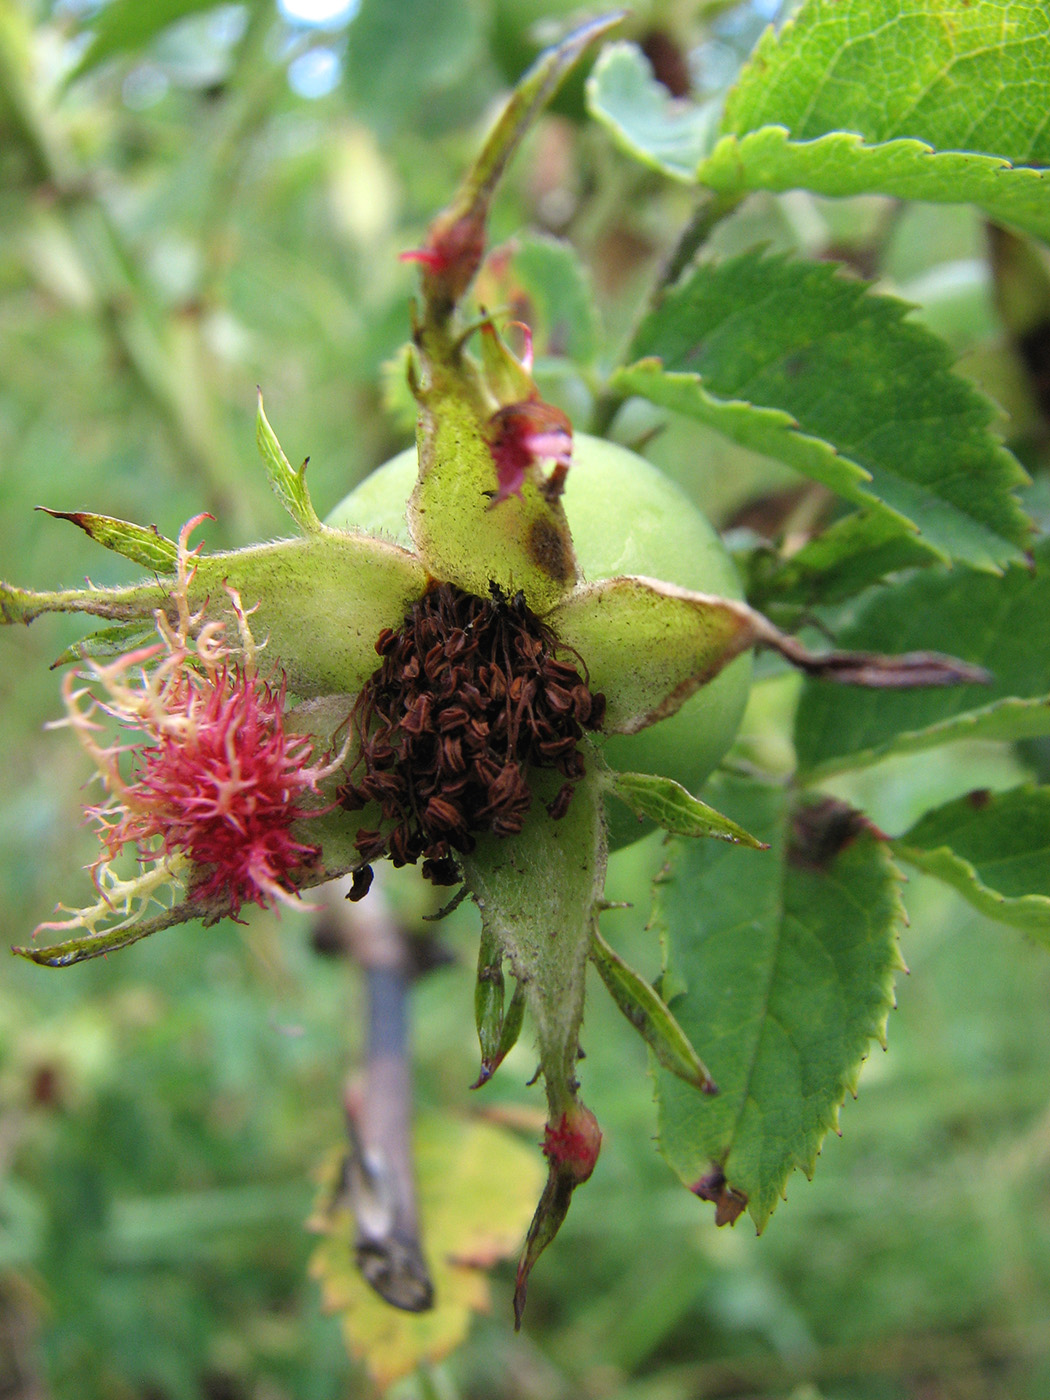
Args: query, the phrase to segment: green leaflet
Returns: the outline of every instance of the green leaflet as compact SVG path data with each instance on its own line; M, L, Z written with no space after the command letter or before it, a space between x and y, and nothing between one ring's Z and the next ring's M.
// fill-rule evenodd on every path
M837 855L818 862L803 853L789 854L792 826L789 794L783 788L721 777L711 785L716 800L773 848L762 854L715 842L673 842L667 870L656 887L653 918L665 945L665 985L685 989L669 1003L686 1036L701 1046L721 1094L710 1100L661 1070L657 1077L661 1152L686 1184L696 1186L715 1166L724 1172L729 1191L742 1193L758 1230L764 1228L794 1167L811 1175L824 1134L837 1124L839 1105L856 1086L860 1065L873 1040L882 1041L893 998L893 973L901 966L895 938L903 918L898 877L884 844L861 828Z
M845 646L885 651L937 648L989 669L992 684L907 692L867 692L807 680L803 688L796 721L795 742L800 768L808 779L867 765L892 754L913 752L962 738L1014 739L1050 734L1050 542L1044 540L1033 552L1034 570L1014 565L1000 579L962 569L924 571L887 592L873 594L838 640Z
M545 347L545 353L562 355L577 364L590 365L599 351L600 335L593 291L578 252L569 243L549 237L532 234L517 238L513 261L514 274L529 295L530 303L528 322L539 347Z
M161 536L156 526L145 527L110 517L84 512L66 512L38 507L52 518L67 520L81 528L94 541L126 558L141 567L163 573L175 573L177 548L175 542Z
M739 135L769 124L786 126L796 140L812 139L833 131L855 131L872 143L913 136L939 149L987 152L1019 164L1050 162L1050 131L1045 118L1050 105L1050 37L1045 4L1035 0L809 0L778 32L767 29L728 97L722 125L723 132Z
M621 1011L650 1047L659 1063L667 1070L695 1088L709 1095L718 1094L717 1086L667 1006L652 986L616 954L595 928L592 933L591 959L607 989Z
M138 0L113 0L92 17L93 38L67 81L72 81L113 57L134 52L144 47L164 28L188 16L216 7L215 0L153 0L146 6Z
M807 264L750 252L717 265L703 264L672 290L640 326L629 353L643 362L616 374L615 386L704 421L747 447L776 457L858 504L895 513L901 533L916 529L926 547L980 567L993 568L1018 557L1028 538L1028 521L1010 492L1026 480L1021 467L989 432L994 412L989 402L952 371L944 342L907 317L907 303L875 294L827 264Z
M1023 930L1050 948L1050 787L1027 786L1000 793L976 791L925 814L912 828L890 844L895 856L946 882L989 917Z
M262 394L259 390L257 402L256 441L274 492L281 503L304 534L318 533L322 527L313 507L305 480L306 460L297 471L292 468L264 412Z
M673 779L653 774L613 772L609 774L611 790L640 817L648 818L671 834L692 837L711 837L760 849L763 845L738 825L695 797Z

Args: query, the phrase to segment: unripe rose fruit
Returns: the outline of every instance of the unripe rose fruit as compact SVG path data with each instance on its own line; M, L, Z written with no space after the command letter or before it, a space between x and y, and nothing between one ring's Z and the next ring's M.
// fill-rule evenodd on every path
M563 498L581 570L588 581L628 574L644 575L702 592L735 599L743 596L736 570L715 530L675 483L642 458L615 443L575 433L572 464ZM695 793L732 744L743 714L751 679L750 654L737 658L716 678L693 695L676 714L633 736L614 735L603 741L604 756L613 768L670 776ZM416 480L417 464L415 448L402 452L361 482L329 515L329 525L383 534L409 546L404 506ZM621 803L609 803L611 845L623 846L651 828L638 822Z

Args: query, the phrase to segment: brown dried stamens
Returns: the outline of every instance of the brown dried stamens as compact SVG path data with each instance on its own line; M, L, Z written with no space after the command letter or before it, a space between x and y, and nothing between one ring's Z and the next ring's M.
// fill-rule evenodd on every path
M360 830L355 847L367 862L387 854L396 866L423 861L422 874L436 884L452 884L459 878L455 855L472 851L477 833L519 834L532 801L529 769L556 770L566 780L547 810L558 819L568 810L574 784L586 770L577 745L585 729L599 729L605 710L604 696L592 693L571 660L556 656L559 643L552 630L528 609L521 594L508 601L496 587L487 601L443 583L432 587L413 607L399 630L384 629L374 645L383 662L361 690L352 718L360 737L360 755L338 797L345 808L358 811L374 801L382 812L383 830Z

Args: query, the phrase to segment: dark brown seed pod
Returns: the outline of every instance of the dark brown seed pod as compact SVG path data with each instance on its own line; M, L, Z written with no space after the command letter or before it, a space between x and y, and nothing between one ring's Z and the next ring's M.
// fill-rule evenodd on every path
M458 875L454 854L472 850L477 832L508 836L520 833L532 801L530 774L535 768L558 771L565 780L547 810L558 819L569 809L574 785L586 769L577 745L585 730L600 727L605 698L591 693L572 653L559 655L555 633L528 609L521 594L508 599L495 587L487 600L444 584L432 587L412 609L399 630L385 629L375 643L382 663L363 688L351 717L360 737L359 755L338 794L345 809L356 810L377 801L383 814L383 830L361 830L355 843L364 861L386 853L397 866L423 860L423 874L436 884L454 883Z

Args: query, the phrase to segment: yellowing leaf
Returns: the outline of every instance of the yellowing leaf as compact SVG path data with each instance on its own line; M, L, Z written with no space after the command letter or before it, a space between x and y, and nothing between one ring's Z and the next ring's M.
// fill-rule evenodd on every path
M421 1113L415 1127L416 1168L424 1252L434 1282L435 1305L429 1312L417 1314L398 1311L381 1300L363 1279L354 1262L355 1224L348 1209L340 1205L326 1211L338 1165L334 1158L329 1167L314 1225L326 1234L312 1260L311 1271L321 1281L326 1309L340 1314L348 1351L365 1365L373 1380L382 1388L415 1370L422 1362L438 1362L460 1344L468 1332L472 1313L489 1308L490 1296L486 1268L518 1251L547 1171L540 1152L487 1122Z

